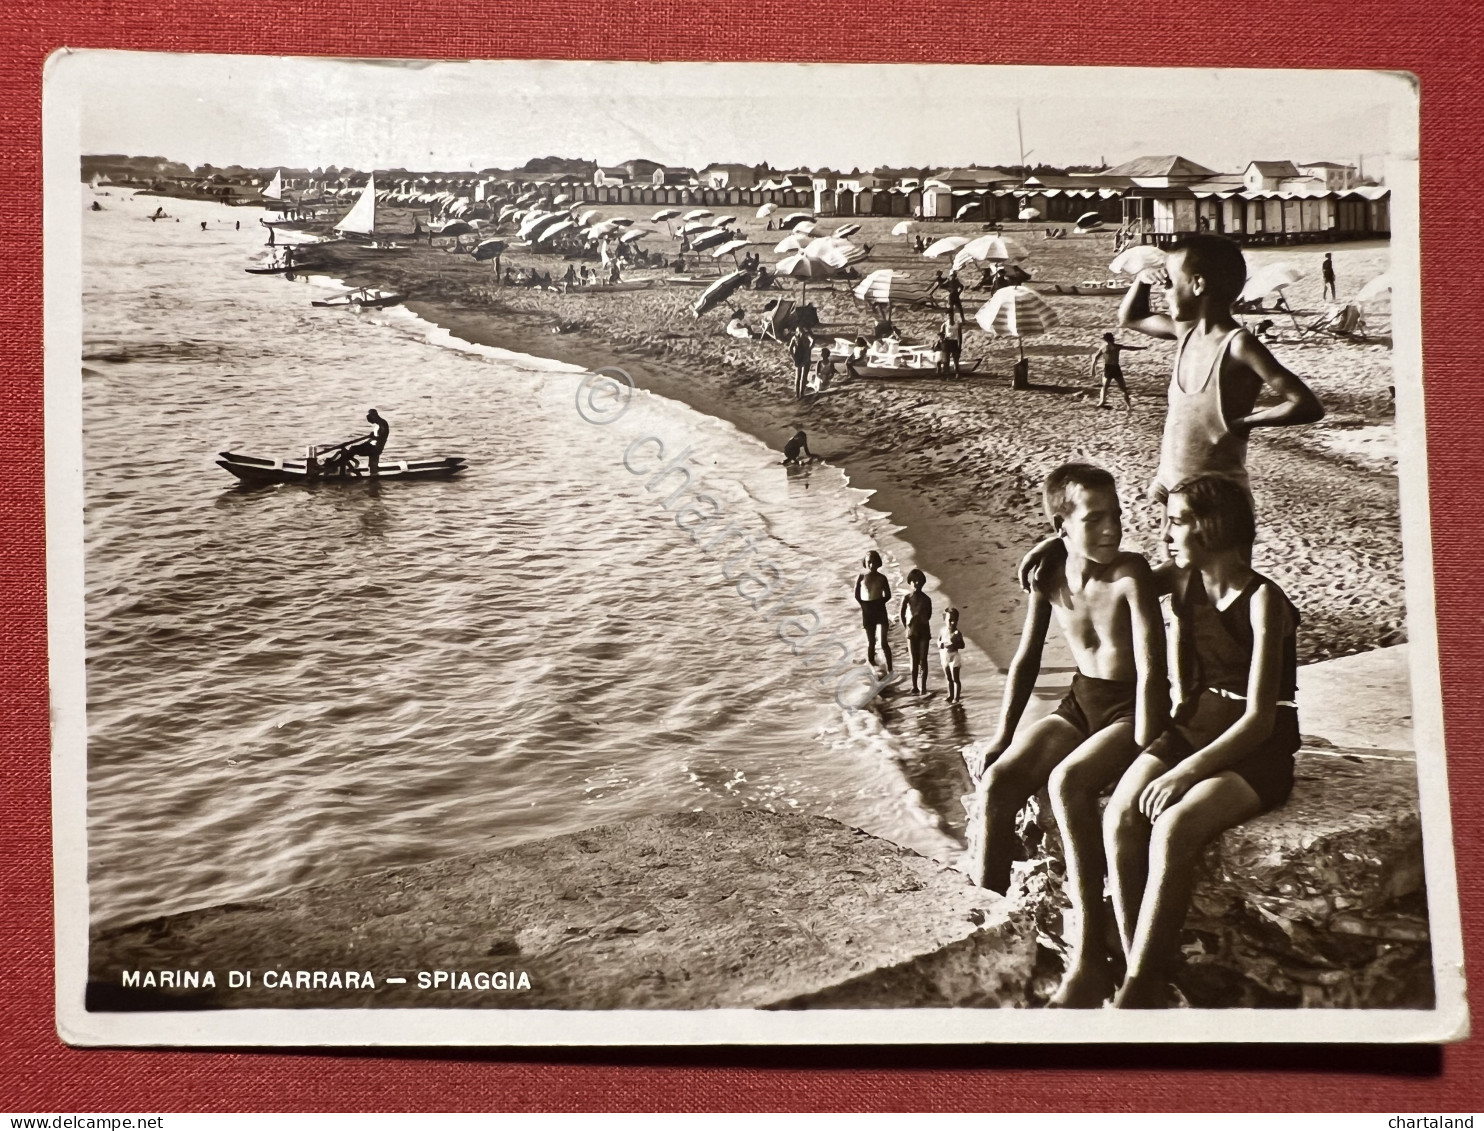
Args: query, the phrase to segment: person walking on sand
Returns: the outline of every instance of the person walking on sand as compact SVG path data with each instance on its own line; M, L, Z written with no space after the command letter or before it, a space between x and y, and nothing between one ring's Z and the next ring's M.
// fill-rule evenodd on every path
M961 363L963 319L955 320L950 312L942 324L941 335L945 344L947 355L955 377L961 376Z
M1323 297L1327 298L1332 301L1337 301L1337 291L1336 276L1331 253L1326 253L1323 258L1321 268L1323 283Z
M884 656L887 673L891 673L893 660L888 638L889 619L887 609L891 594L889 583L881 571L882 559L877 551L871 550L863 561L865 572L858 576L854 589L854 596L861 608L863 623L868 645L868 663L872 666L876 665L877 630L879 626L880 645Z
M911 694L928 693L928 654L932 637L932 600L923 590L926 582L925 574L915 567L906 577L911 591L903 597L899 611L899 618L907 632L911 673Z
M1111 385L1116 383L1122 394L1127 409L1131 409L1131 399L1120 367L1120 355L1123 350L1144 351L1151 347L1134 346L1118 343L1111 331L1103 334L1103 345L1092 355L1089 376L1095 376L1100 362L1102 366L1102 375L1100 397L1096 407L1107 407L1107 398Z
M955 704L962 701L961 656L964 646L964 641L958 627L959 614L957 608L948 608L943 626L940 630L937 642L941 663L948 688L948 703Z

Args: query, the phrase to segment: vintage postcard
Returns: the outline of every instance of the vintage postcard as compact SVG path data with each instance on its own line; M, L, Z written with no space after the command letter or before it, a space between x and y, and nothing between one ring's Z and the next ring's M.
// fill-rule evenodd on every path
M1419 312L1417 85L1392 73L899 66L386 61L58 52L46 82L47 453L60 1033L75 1045L516 1045L1170 1041L1449 1041L1467 1030L1434 622Z

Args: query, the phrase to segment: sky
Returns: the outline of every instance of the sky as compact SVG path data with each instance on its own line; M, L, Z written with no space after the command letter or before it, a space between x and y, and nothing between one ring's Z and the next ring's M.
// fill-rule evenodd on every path
M416 62L85 51L54 58L46 82L78 95L80 152L155 155L191 164L460 170L519 166L532 157L560 155L612 164L638 157L695 169L714 161L831 168L1018 163L1022 143L1032 164L1116 164L1143 154L1179 154L1219 171L1236 172L1252 159L1363 161L1367 174L1384 175L1387 158L1416 159L1398 148L1415 135L1416 89L1407 76L1379 72L816 64L577 63L552 61Z

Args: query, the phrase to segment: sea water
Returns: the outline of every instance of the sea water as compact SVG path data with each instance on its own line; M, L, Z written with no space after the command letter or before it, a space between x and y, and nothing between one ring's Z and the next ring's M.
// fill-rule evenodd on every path
M895 591L913 562L911 546L838 467L786 468L767 444L674 401L636 391L616 421L581 407L617 403L582 369L459 341L400 307L362 313L312 307L334 284L243 273L267 257L259 211L112 192L83 217L83 363L90 890L95 923L115 924L653 814L749 807L833 817L947 861L959 852L964 782L958 748L985 732L985 712L950 711L933 656L934 701L889 694L853 711L865 684L819 679L779 634L780 615L741 584L740 568L676 525L678 474L655 478L681 451L695 491L767 558L797 612L818 616L818 637L845 641L858 672L866 650L851 587L866 549L881 549ZM361 435L371 405L393 426L386 457L464 455L470 469L457 480L244 488L213 463L218 451L299 457L305 445ZM967 667L992 682L990 662L971 646ZM907 667L906 642L895 629L898 671ZM940 613L953 598L930 583Z

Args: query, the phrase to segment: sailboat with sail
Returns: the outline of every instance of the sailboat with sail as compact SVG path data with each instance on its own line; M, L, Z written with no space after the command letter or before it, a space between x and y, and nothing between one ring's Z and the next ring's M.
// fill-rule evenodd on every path
M335 231L343 236L362 238L371 249L382 251L404 251L408 249L377 236L375 229L376 223L376 189L372 175L353 207L335 226Z

